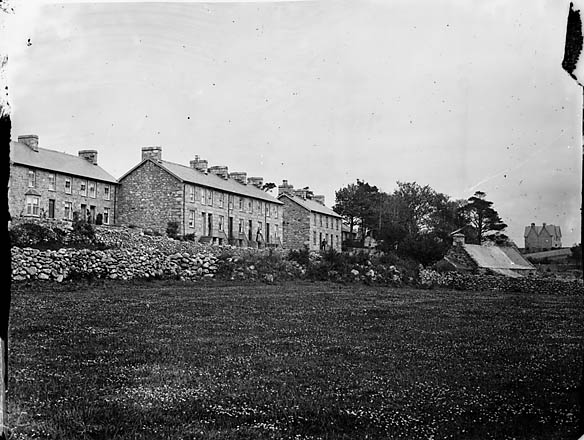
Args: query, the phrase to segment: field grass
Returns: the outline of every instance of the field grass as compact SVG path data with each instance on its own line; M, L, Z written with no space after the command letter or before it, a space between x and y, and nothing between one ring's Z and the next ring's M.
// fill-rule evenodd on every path
M9 397L10 438L99 439L437 439L576 439L578 419L577 389L582 362L584 298L478 292L434 291L314 283L274 285L256 284L198 284L150 282L128 283L101 282L90 284L38 284L13 288Z

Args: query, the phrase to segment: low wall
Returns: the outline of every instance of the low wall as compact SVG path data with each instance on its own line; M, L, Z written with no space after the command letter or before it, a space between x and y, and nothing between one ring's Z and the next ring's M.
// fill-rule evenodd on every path
M420 284L426 288L440 287L459 290L480 291L495 291L529 293L540 293L556 295L565 295L584 294L584 285L582 280L569 280L553 278L530 277L516 278L510 278L502 276L486 275L465 274L454 272L441 273L430 270L420 270Z

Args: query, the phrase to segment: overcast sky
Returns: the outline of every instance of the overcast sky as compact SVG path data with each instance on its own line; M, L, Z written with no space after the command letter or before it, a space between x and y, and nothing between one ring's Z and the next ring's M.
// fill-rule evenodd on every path
M139 162L141 146L161 145L165 160L186 164L197 154L210 163L278 183L285 179L296 187L309 186L332 206L335 190L361 179L390 193L398 181L418 182L455 198L467 198L482 189L509 226L508 234L522 247L524 225L545 222L561 226L566 247L580 241L582 91L561 67L569 1L369 1L322 1L293 2L71 3L56 4L28 2L15 5L8 66L14 139L19 134L38 134L40 146L76 154L79 149L98 149L100 165L117 178Z

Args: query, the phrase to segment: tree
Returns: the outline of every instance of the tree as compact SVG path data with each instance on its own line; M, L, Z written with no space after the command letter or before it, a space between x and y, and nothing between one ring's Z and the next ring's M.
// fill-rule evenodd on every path
M501 237L501 232L506 229L507 225L502 220L496 210L492 208L493 202L486 199L486 194L481 191L476 191L473 196L468 199L467 203L459 208L458 212L463 218L466 224L472 227L476 232L476 241L478 245L482 244L485 239L495 240Z
M266 192L268 192L277 187L275 183L271 182L267 182L263 184L261 189Z
M358 179L355 184L350 184L340 189L335 192L335 204L332 209L344 218L345 222L349 227L352 234L355 226L359 226L361 234L361 240L364 240L366 231L372 228L376 219L375 202L379 196L379 191L377 187Z

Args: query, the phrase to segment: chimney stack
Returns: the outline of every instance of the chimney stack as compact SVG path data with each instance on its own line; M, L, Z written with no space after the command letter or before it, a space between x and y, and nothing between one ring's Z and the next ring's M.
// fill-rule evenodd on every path
M209 172L218 176L224 179L227 179L229 175L227 166L213 166L208 168Z
M149 147L142 147L142 160L151 159L156 161L160 161L162 158L162 147L160 146L151 146Z
M230 178L244 185L248 184L247 183L247 173L245 172L232 172L228 174Z
M38 152L38 136L36 135L21 135L19 136L18 137L18 142L26 145L32 150L36 152Z
M250 184L253 185L259 188L261 188L263 184L263 177L248 177L247 181L249 185Z
M97 158L98 152L95 150L82 150L78 151L78 156L86 160L90 163L94 165L97 165Z
M293 195L294 193L294 187L288 183L288 180L283 180L281 185L278 186L278 196L282 195L283 194L289 194Z
M306 200L307 199L312 199L314 196L313 191L311 191L307 186L306 188L293 190L294 195Z
M206 173L208 172L208 161L206 160L201 159L197 154L194 159L190 161L190 167L201 172Z
M313 198L314 201L322 205L325 205L325 196L323 195L314 195Z

